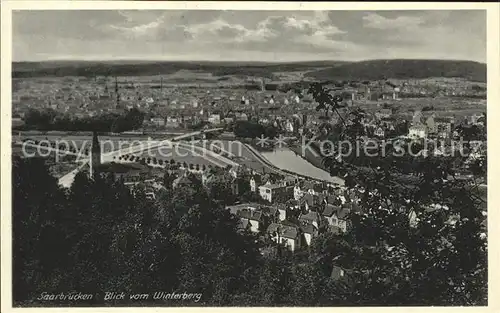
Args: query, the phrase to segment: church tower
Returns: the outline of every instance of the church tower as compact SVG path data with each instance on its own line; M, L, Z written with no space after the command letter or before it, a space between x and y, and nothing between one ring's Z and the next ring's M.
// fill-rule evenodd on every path
M115 78L115 95L116 99L115 108L118 108L120 105L120 97L118 83L116 75Z
M96 175L97 171L98 168L101 163L101 151L100 144L98 139L97 132L93 131L93 137L91 149L90 160L89 167L90 165L90 177L92 178Z

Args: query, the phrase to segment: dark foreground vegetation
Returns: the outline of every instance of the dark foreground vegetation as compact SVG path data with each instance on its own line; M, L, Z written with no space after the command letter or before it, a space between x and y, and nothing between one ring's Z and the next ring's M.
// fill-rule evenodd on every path
M362 193L359 209L350 213L350 229L346 234L322 233L313 240L311 247L291 253L266 239L238 229L238 220L224 209L224 196L230 194L230 182L222 179L205 189L196 177L189 177L189 183L171 187L172 177L165 175L165 188L156 200L148 200L140 186L131 191L120 181L108 176L89 179L84 173L78 174L70 190L61 190L41 159L13 159L13 301L16 306L45 306L64 305L95 306L112 305L285 306L428 305L487 305L487 247L484 211L486 201L478 196L478 187L474 180L452 179L452 159L423 159L412 171L416 179L413 185L402 185L397 179L402 172L398 163L374 164L368 162L362 171L353 163L325 157L324 164L333 175L345 177L347 187L359 189ZM127 293L184 292L204 294L199 302L144 300L103 301L103 293L110 290ZM37 301L42 292L56 293L72 291L96 295L91 301ZM357 140L362 134L359 125L361 112L353 112L350 123L343 122L344 128L340 134L341 140ZM323 109L329 108L336 113L336 103L319 87L312 87L311 92ZM486 160L478 160L475 175L485 175ZM333 266L345 269L346 277L341 279L332 275Z
M352 231L344 235L325 233L316 238L312 247L292 255L277 247L269 254L258 253L263 243L250 233L237 231L237 220L217 202L217 194L225 194L223 183L211 190L206 190L193 178L193 184L166 190L157 201L148 201L140 187L133 193L121 182L108 177L89 180L85 174L79 174L70 190L61 190L40 159L22 160L15 160L13 171L13 299L15 305L30 306L38 305L47 306L67 305L88 306L117 305L228 305L239 306L330 305L486 305L487 276L485 242L476 235L480 230L480 213L470 192L463 186L442 186L433 190L441 197L445 194L450 211L439 210L427 213L420 204L434 196L422 184L409 198L422 223L414 229L408 225L408 211L397 201L398 195L386 199L385 191L373 196L367 196L362 204L363 212L352 214ZM103 293L110 290L128 293L153 293L157 291L203 293L202 299L198 303L177 301L103 301ZM55 294L72 291L96 295L91 301L37 301L43 291ZM334 280L330 275L334 264L343 266L349 274L346 280ZM447 224L449 216L459 213L461 218L452 226Z
M138 129L142 126L144 118L144 113L135 108L133 108L121 114L113 113L103 114L98 116L77 118L65 115L53 110L31 110L27 112L24 121L24 125L13 127L18 130L30 130L49 131L53 130L62 131L88 131L111 132L116 133Z

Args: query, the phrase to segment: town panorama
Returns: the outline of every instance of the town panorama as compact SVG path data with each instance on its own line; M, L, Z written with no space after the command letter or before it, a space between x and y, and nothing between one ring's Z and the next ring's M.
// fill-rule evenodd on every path
M13 305L18 307L95 306L394 306L487 305L487 119L485 41L480 37L487 21L484 11L263 12L197 11L179 13L167 11L58 11L18 11L13 14L14 60L12 64L12 165Z

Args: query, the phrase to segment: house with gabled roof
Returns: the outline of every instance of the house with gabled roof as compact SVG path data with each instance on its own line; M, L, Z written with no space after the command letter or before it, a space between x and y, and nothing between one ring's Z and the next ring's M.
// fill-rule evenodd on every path
M293 211L299 211L300 209L299 201L298 201L294 199L289 199L289 200L285 202L285 205L288 210Z
M281 214L282 214L280 206L280 204L276 205L261 205L259 209L257 210L260 211L263 215L263 216L267 218L267 221L276 222L278 222L281 218ZM286 216L286 211L285 214Z
M305 212L308 212L313 210L318 211L321 205L319 196L306 193L299 201L299 208Z
M376 137L383 138L385 137L385 132L384 128L379 126L375 129L374 134Z
M262 212L258 211L259 210L254 211L247 209L242 209L237 212L237 216L243 221L243 220L247 220L250 225L250 231L256 233L257 233L261 230L263 221L262 216L263 216Z
M285 200L286 194L286 187L281 185L275 184L268 184L260 186L259 187L259 193L261 197L271 203L274 203L281 200Z
M261 175L257 174L255 174L251 176L250 179L249 184L250 182L250 189L252 192L256 192L258 191L258 187L262 184L262 179Z
M313 225L316 229L319 229L324 224L323 222L323 218L320 213L313 211L309 211L308 213L300 215L298 220L302 223L305 223Z
M313 240L318 234L318 230L314 225L307 223L301 223L301 226L300 226L303 233L304 238L307 245L310 246Z
M280 224L276 223L272 223L267 229L267 233L270 237L272 241L276 242L276 243L285 245L289 250L294 251L301 247L302 241L302 234L301 229L297 226L290 223L286 223Z
M281 183L282 185L287 186L294 186L297 182L297 178L290 176L285 176Z
M324 189L321 183L319 183L312 181L305 181L302 186L302 190L306 193L308 193L312 195L318 195L322 193Z
M299 200L303 197L304 193L304 192L300 183L296 183L298 184L295 184L293 192L293 196L295 200Z
M348 218L349 214L351 211L349 207L344 206L339 209L336 214L338 220L337 225L343 232L347 232L347 228Z
M346 205L342 206L337 206L330 204L326 204L321 214L321 215L327 222L329 227L337 227L343 231L341 232L347 232L348 216L351 211L350 207Z
M280 221L282 221L286 219L287 215L287 205L282 203L280 203L275 206L278 212L278 216Z
M340 209L340 207L332 205L333 204L327 204L324 209L322 213L322 215L326 220L330 226L338 226L338 220L337 213Z

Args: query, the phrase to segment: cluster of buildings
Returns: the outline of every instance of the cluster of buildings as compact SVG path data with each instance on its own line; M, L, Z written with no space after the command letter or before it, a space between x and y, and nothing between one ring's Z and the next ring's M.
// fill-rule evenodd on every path
M251 191L257 194L261 201L250 203L241 203L227 206L226 209L240 218L240 231L249 231L259 235L270 243L280 244L292 251L309 247L319 234L324 232L343 233L349 231L349 213L358 209L359 198L360 194L355 191L339 186L307 180L296 179L289 177L273 180L255 173L250 176L250 185Z
M427 79L412 79L400 80L396 79L386 80L379 80L359 82L347 82L332 84L329 88L338 92L345 100L360 101L401 100L405 98L436 97L461 97L486 98L486 83L471 83L465 79L451 78L429 78Z
M267 90L263 88L247 88L243 85L227 86L223 84L210 84L182 86L178 84L164 84L161 79L152 78L143 82L135 82L121 78L95 77L91 78L79 77L64 77L66 78L22 79L13 80L13 91L12 95L13 113L16 117L22 118L29 109L52 109L62 114L77 118L98 116L107 113L119 113L126 109L137 108L146 113L145 126L154 125L160 127L175 128L181 126L183 122L198 119L219 123L226 116L217 118L210 115L216 111L234 111L247 114L262 107L299 106L305 103L298 95L292 92L281 92L277 90Z
M395 81L395 83L399 85L401 94L408 94L412 95L419 94L423 96L452 97L458 96L459 97L471 97L486 98L486 83L475 82L471 82L464 78L454 78L434 77L434 78L403 80Z
M148 198L153 200L157 198L158 192L164 188L185 188L199 182L209 190L215 184L222 182L224 186L229 186L229 194L223 195L236 203L225 208L240 219L239 230L258 234L270 242L282 244L292 251L310 246L316 237L323 232L343 233L349 230L349 213L358 209L360 194L353 190L349 190L340 185L269 173L259 173L244 166L236 166L224 168L209 166L189 166L185 164L172 162L161 166L151 166L134 162L130 163L112 163L101 164L99 145L94 134L90 157L89 175L111 173L134 191L138 185L144 189ZM251 197L255 201L246 203L238 203L240 199ZM165 173L173 180L165 182Z
M187 127L204 122L217 126L235 122L252 120L264 125L272 125L288 133L300 133L307 127L320 123L318 117L321 113L315 112L312 98L304 93L237 89L220 89L215 87L193 88L173 88L161 85L138 86L132 83L119 85L117 81L110 84L108 80L71 78L63 80L64 84L56 88L54 82L39 81L28 88L16 87L13 99L14 115L22 117L22 112L27 108L49 108L78 117L82 115L89 116L136 107L148 112L143 123L144 128L161 129ZM282 245L293 251L310 246L318 235L324 232L344 233L349 231L349 213L359 211L361 192L355 189L293 177L278 177L253 171L241 166L224 169L208 166L189 166L179 163L157 166L148 164L126 163L99 164L97 151L92 151L90 170L92 176L98 167L98 172L109 172L123 179L125 184L131 187L139 185L145 187L147 198L154 199L162 188L176 188L193 185L193 179L198 179L208 188L216 181L224 180L230 188L232 196L236 199L248 192L253 195L255 201L229 205L225 208L240 219L240 231L248 231L259 235L269 242ZM418 86L405 82L394 83L384 82L374 82L356 87L342 87L339 91L347 101L390 99L398 100L403 93L423 93ZM457 135L455 129L457 122L453 116L423 115L422 111L416 111L408 125L408 137L414 139L437 138L452 138ZM389 138L399 125L392 110L383 108L362 120L363 125L379 138ZM483 115L475 114L467 117L467 122L472 125L484 126L486 121ZM165 186L164 176L166 172L174 178L169 186ZM448 89L444 87L439 90L446 93Z
M462 121L456 121L455 117L451 116L436 116L434 113L427 117L423 116L422 112L417 110L414 114L412 120L411 125L408 130L408 136L412 139L420 139L433 138L443 139L458 138L459 134L455 127L460 124L466 127L474 126L484 127L486 122L486 117L482 114L474 114L467 116Z
M63 115L74 118L91 117L109 113L119 113L126 109L137 108L145 113L142 130L155 131L189 128L203 124L218 126L229 125L238 121L254 121L264 125L274 125L281 133L300 134L305 127L322 123L321 118L322 112L315 111L314 101L303 87L291 88L287 91L267 90L263 87L257 88L244 88L240 86L227 86L222 83L184 86L168 84L164 84L160 77L140 78L135 81L119 78L97 77L92 78L78 77L23 79L13 81L13 125L22 125L24 114L30 109L50 108ZM441 78L430 79L353 82L327 86L342 97L349 106L383 100L394 104L409 94L431 95L438 91L445 95L478 94L485 93L485 86L457 79ZM430 136L449 138L454 134L449 131L454 122L452 118L444 117L428 117L427 120L416 123L414 118L408 134L410 137L423 138ZM385 138L393 136L397 123L391 109L381 109L373 115L365 119L364 124L376 138Z

